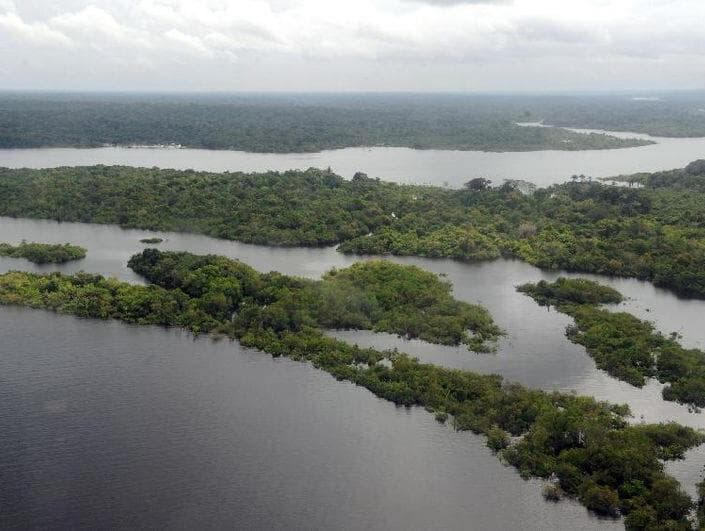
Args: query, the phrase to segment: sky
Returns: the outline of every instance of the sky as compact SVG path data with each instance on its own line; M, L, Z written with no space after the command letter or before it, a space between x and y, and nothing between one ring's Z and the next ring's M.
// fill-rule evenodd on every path
M705 0L191 0L0 0L0 89L158 91L397 91L524 92L705 89Z

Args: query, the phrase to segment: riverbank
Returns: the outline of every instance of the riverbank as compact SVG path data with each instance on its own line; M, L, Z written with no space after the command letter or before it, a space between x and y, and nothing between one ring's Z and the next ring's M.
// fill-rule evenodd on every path
M649 171L658 171L681 167L705 153L705 138L687 139L654 138L654 144L641 147L610 150L583 151L485 152L479 151L417 150L406 148L349 148L311 153L275 154L197 149L97 148L78 149L74 148L0 149L0 166L39 168L101 164L200 170L218 172L229 171L262 172L270 170L284 171L297 168L303 170L310 167L329 168L338 174L350 179L358 170L387 181L411 184L428 184L458 188L470 179L479 177L492 179L497 186L505 179L523 179L542 186L565 182L572 174L582 174L598 178Z
M384 254L447 257L469 262L515 257L540 267L645 279L685 296L705 298L705 230L701 225L705 212L701 190L676 187L630 189L605 185L580 175L562 185L522 193L521 183L509 182L491 189L485 179L470 180L461 191L436 187L404 186L383 182L359 173L350 182L327 170L272 172L262 174L214 173L137 168L95 166L38 170L24 169L0 169L0 215L119 224L124 227L203 233L215 237L259 244L290 246L322 246L338 244L341 252L360 254Z
M525 475L545 477L557 472L564 495L577 497L590 509L605 515L629 514L628 521L645 518L665 524L666 520L685 518L690 505L675 481L664 477L659 459L679 457L684 450L701 442L701 437L690 430L672 425L630 427L620 419L627 411L572 396L529 391L516 386L503 386L497 377L475 375L422 364L403 355L361 350L321 336L293 321L271 321L266 315L283 303L266 287L265 314L240 307L232 324L233 333L243 343L272 353L308 361L339 379L350 380L397 404L420 405L437 412L436 418L442 421L450 413L458 430L468 429L488 436L488 446L500 453ZM101 309L120 303L119 286L95 277L38 277L17 272L2 276L3 303L43 305L50 301L41 295L53 282L58 284L51 297L65 312L94 317L106 316ZM211 276L220 287L226 278L235 280L244 294L251 293L258 300L257 288L248 286L256 279L239 265L212 259L203 260L183 254L172 254L149 250L134 258L130 265L150 279L166 287L189 289L190 278L215 266L223 277ZM599 448L606 466L605 473L612 474L613 462L604 452L615 452L623 463L639 456L640 465L626 468L631 471L615 483L601 475L592 475L571 457L584 452L586 459ZM220 310L211 310L213 295L207 288L196 306L217 321ZM86 289L103 292L101 305L83 303ZM646 490L630 494L618 487L637 480ZM572 443L564 437L565 422L573 423L578 422L568 431L590 435L576 437ZM541 434L549 433L563 425L555 435L564 441L557 447ZM185 321L201 330L204 317ZM152 289L150 297L163 301L165 296ZM510 444L509 434L516 436L523 435L519 442ZM264 282L286 283L275 276ZM192 264L181 273L183 259ZM78 290L61 288L70 284L79 286ZM111 292L117 289L115 302L111 302ZM384 357L392 364L379 364ZM223 321L223 331L232 326ZM555 425L556 416L564 419Z

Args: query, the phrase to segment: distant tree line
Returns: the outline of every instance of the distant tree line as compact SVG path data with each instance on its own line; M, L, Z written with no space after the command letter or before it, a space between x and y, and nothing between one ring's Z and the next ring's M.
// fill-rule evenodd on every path
M0 94L0 148L69 147L96 147L104 145L178 145L195 148L241 150L255 152L308 152L357 146L394 146L418 149L447 149L501 151L606 149L645 145L650 141L618 138L601 134L582 134L558 128L520 127L514 123L523 116L512 102L437 97L411 98L400 95L356 97L244 97L184 97L44 95Z

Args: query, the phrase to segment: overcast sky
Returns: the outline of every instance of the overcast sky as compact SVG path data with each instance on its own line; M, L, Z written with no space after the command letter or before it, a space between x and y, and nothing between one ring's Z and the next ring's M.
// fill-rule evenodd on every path
M163 90L263 90L328 91L351 90L476 91L535 91L705 88L705 0L243 0L0 0L0 89Z

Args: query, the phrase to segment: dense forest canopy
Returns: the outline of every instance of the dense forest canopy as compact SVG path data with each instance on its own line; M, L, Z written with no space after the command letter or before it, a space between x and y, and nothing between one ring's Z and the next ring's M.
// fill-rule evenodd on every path
M473 261L503 257L520 259L540 267L641 278L689 296L705 297L705 194L697 184L705 179L705 174L691 174L697 163L677 172L683 178L666 187L632 188L578 180L524 194L512 181L497 188L482 187L453 190L438 187L399 185L368 178L361 174L349 182L326 170L271 172L263 174L218 173L103 166L38 170L22 169L0 169L0 215L82 222L116 223L124 227L198 232L217 237L259 244L316 246L338 244L341 252L445 257Z
M324 335L320 329L328 321L350 320L340 305L326 305L330 293L311 288L331 284L343 294L352 289L379 302L377 325L388 321L389 309L398 308L403 322L426 307L429 285L433 304L452 305L447 315L461 319L466 308L448 296L447 286L432 275L416 268L376 262L333 272L317 283L274 273L261 274L241 263L221 257L161 252L151 248L130 259L130 267L154 283L146 287L82 273L73 276L11 272L0 276L0 303L38 307L89 318L114 318L136 323L181 326L196 332L224 333L249 346L280 356L308 362L341 380L352 382L397 405L425 407L442 423L451 417L454 427L485 435L489 447L524 476L551 479L555 495L576 498L589 509L604 516L624 516L627 529L690 529L689 514L695 504L674 479L666 474L662 460L682 458L686 450L705 442L704 435L675 423L628 425L626 406L616 406L572 394L550 393L503 382L501 377L449 369L422 363L396 351L386 352L359 348ZM446 335L443 324L431 323L428 339L444 342ZM398 293L385 293L391 275L392 283L407 286ZM354 313L366 307L366 301L349 309ZM364 311L353 318L376 315ZM396 324L383 325L395 332Z
M365 261L343 270L332 270L320 281L289 277L274 272L262 275L243 263L216 256L198 256L186 253L161 253L155 249L148 249L130 260L129 267L166 291L123 284L81 273L71 283L74 287L64 292L50 281L44 291L26 288L20 297L27 305L46 307L79 315L104 318L114 317L134 323L182 326L195 333L218 332L233 334L241 319L256 311L259 318L275 331L326 328L372 329L443 344L457 345L464 344L476 351L488 351L501 333L484 307L455 300L452 296L450 284L433 274L412 266L404 266L385 261ZM75 291L87 286L97 287L83 291L79 301ZM12 296L6 294L6 302L12 302Z
M242 263L215 256L200 257L186 253L161 253L154 249L148 249L130 260L128 266L155 284L172 289L179 288L190 296L208 300L219 307L216 317L226 318L242 311L242 297L256 288L258 278L272 287L262 290L282 290L288 297L284 303L262 299L268 322L276 329L293 328L298 330L310 325L333 329L369 329L394 333L411 338L419 338L435 343L457 345L463 343L478 351L488 350L501 332L483 307L458 301L452 297L450 284L415 266L403 266L385 261L365 261L342 270L331 270L319 281L289 278L274 272L266 275L259 275ZM220 276L232 276L238 279L239 289L219 280Z
M242 150L256 152L308 152L356 146L392 146L422 149L445 149L503 151L603 149L645 145L650 141L618 138L601 134L582 134L559 128L519 127L516 122L546 119L555 102L536 97L506 97L443 95L366 94L350 95L189 95L101 95L0 93L0 148L25 148L50 146L77 147L96 147L104 145L157 145L174 144L197 148Z
M554 306L560 311L574 318L575 324L567 329L567 336L571 341L583 345L596 362L597 366L617 378L639 387L643 386L649 378L656 378L666 385L662 392L664 399L676 401L700 408L705 407L705 352L695 349L685 349L678 343L676 334L666 337L657 331L652 323L641 320L626 312L618 312L611 308L599 308L598 304L615 304L622 300L621 294L614 289L589 280L560 278L552 284L542 281L518 286L518 290L530 296L540 304Z
M553 284L543 280L536 283L531 283L518 286L517 290L530 296L538 303L544 306L557 306L571 304L615 304L623 301L622 294L610 287L591 280L560 277Z
M665 137L705 137L705 91L681 91L679 92L649 93L636 95L583 97L577 96L568 96L561 98L542 97L543 102L526 106L532 115L541 116L545 123L563 127L598 129L613 131L626 131Z
M690 163L683 168L666 171L662 171L651 173L639 173L631 175L619 176L608 180L635 185L642 186L652 189L657 189L674 188L679 190L683 190L697 192L705 192L705 159L699 159Z
M69 244L49 244L32 242L30 243L24 241L15 246L7 243L0 243L0 256L4 256L16 258L24 258L34 263L40 264L55 263L62 263L85 258L86 254L86 249L82 247Z

